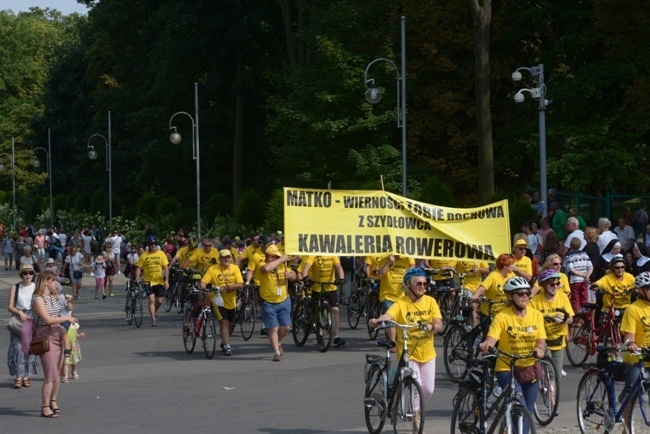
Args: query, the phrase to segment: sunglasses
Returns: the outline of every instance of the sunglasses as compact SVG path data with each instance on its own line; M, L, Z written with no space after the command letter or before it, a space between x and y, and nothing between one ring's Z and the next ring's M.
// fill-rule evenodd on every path
M205 244L202 246L207 247L212 247L212 244Z
M531 292L529 291L520 291L518 292L513 292L513 295L516 295L520 297L529 297L531 296Z
M29 271L27 272L25 272L21 274L21 276L28 275L34 276L33 275L36 273Z
M552 266L561 266L561 263L557 262L559 263L551 263Z
M611 268L614 268L612 269L620 270L625 269L625 266L616 266Z
M556 287L560 286L560 282L550 282L545 286L550 287Z
M413 282L414 285L417 286L421 287L425 287L427 283L426 281L421 281L417 282Z
M515 249L520 250L526 250L526 247L518 247Z

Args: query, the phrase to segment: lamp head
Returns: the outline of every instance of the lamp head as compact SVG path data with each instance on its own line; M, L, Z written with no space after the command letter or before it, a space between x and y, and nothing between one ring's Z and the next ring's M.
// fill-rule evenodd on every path
M514 97L514 101L519 104L523 103L525 99L525 98L522 92L517 92Z
M180 143L182 139L182 137L180 133L177 133L179 132L175 130L171 133L170 138L171 143L176 145Z
M516 71L512 73L512 79L514 82L518 82L521 81L522 77L522 76L521 72L517 71Z
M40 167L40 160L39 162L38 158L34 157L33 162L33 166L36 168Z
M374 83L370 85L365 93L365 98L368 103L372 104L376 104L380 102L382 98L381 90L374 84Z
M92 160L93 160L97 159L98 155L96 151L93 149L91 149L88 153L89 158Z

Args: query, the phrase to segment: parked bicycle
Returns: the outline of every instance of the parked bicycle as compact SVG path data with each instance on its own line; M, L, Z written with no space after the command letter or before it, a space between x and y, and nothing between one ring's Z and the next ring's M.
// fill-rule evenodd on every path
M137 282L134 278L132 278L126 281L126 295L125 312L127 324L130 325L135 321L136 328L140 328L143 318L143 298L147 298L147 289L146 284Z
M390 350L395 344L392 340L378 340L376 344L385 350L385 357L374 354L366 354L364 411L366 423L369 432L373 434L380 433L387 419L391 421L395 433L422 433L425 421L424 402L423 394L414 372L408 365L409 355L407 344L408 329L422 328L424 324L400 324L393 321L385 321L378 324L377 329L385 329L391 327L401 328L403 347L402 355L395 369L391 370Z
M536 434L536 429L533 417L520 400L520 395L516 390L514 368L517 360L527 359L537 357L534 353L522 356L508 353L495 349L481 359L477 358L473 359L471 363L472 368L466 380L459 384L459 390L453 400L453 410L451 422L451 433L491 434L495 433L522 434ZM501 354L508 360L510 367L510 383L502 390L492 382L491 367L497 354ZM490 404L489 399L491 394L497 398Z
M221 290L219 287L206 289L192 287L189 291L189 300L185 303L183 313L183 326L182 333L184 346L187 353L192 353L195 347L197 337L201 338L201 344L207 358L211 359L214 355L216 347L216 327L214 318L212 312L211 301L209 297L211 293L219 294Z
M326 352L330 347L333 339L332 330L332 317L331 310L324 291L318 292L316 296L312 297L313 292L307 287L305 294L298 301L293 313L291 330L293 339L295 344L300 347L305 344L312 330L316 336L317 344L319 351ZM326 285L328 283L312 282L316 284Z
M621 403L617 399L615 383L626 379L626 365L618 360L618 353L624 350L622 346L602 346L597 349L598 354L597 363L584 363L585 372L578 386L577 399L577 415L581 434L596 433L608 433L614 431L617 426L632 434L645 433L650 432L650 383L644 361L650 360L650 349L644 349L634 355L637 360L635 364L639 369L639 375L635 380L628 392L622 396Z

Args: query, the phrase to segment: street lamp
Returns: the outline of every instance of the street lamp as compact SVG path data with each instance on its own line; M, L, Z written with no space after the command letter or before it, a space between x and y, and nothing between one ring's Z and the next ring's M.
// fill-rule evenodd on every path
M47 165L47 172L49 180L49 186L50 208L50 227L53 227L53 204L52 181L51 154L51 131L52 130L48 129L48 151L44 148L40 147L34 148L32 152L33 166L36 168L40 167L40 161L35 154L35 151L40 150L44 151L46 153Z
M185 115L190 118L192 125L192 146L193 158L196 162L196 196L197 218L197 225L198 239L201 240L201 225L200 202L200 163L199 140L199 122L198 99L198 83L195 82L194 87L195 111L194 119L188 112L177 112L172 115L169 121L169 129L173 130L170 136L171 143L176 145L180 143L182 139L181 135L177 130L176 126L172 126L172 122L175 116L181 114Z
M12 154L10 155L7 153L0 153L0 157L5 156L9 157L11 164L11 170L13 193L13 230L15 233L17 228L16 223L16 196L15 173L15 157L14 153L15 147L14 139L12 136L11 146L12 144ZM4 171L4 164L0 163L0 171Z
M402 196L407 197L407 177L406 148L406 135L407 131L406 114L406 92L405 79L406 75L405 60L406 53L405 44L405 17L401 16L401 74L396 64L391 60L384 58L378 58L369 63L365 69L364 78L364 82L367 87L365 94L366 101L371 104L376 104L380 102L382 96L381 91L375 84L374 78L368 79L368 72L370 67L377 62L386 62L394 67L397 77L397 127L401 128L402 138Z
M521 88L515 95L513 100L517 103L523 103L525 98L524 93L529 93L532 98L539 101L538 107L539 119L540 166L540 182L542 206L542 216L547 218L548 212L547 205L545 202L547 198L547 180L546 157L546 135L545 114L546 108L549 103L545 98L546 92L546 86L544 82L544 67L542 63L537 66L517 68L512 74L512 79L515 83L521 81L522 77L521 70L528 71L533 77L537 77L537 87L533 88Z
M93 145L89 142L95 137L100 137L104 140L106 147L106 170L109 175L109 229L111 234L113 232L112 221L112 164L111 141L111 112L108 110L108 139L104 136L100 134L94 134L88 138L87 148L91 150L88 153L89 158L93 160L98 159L98 154L95 150Z

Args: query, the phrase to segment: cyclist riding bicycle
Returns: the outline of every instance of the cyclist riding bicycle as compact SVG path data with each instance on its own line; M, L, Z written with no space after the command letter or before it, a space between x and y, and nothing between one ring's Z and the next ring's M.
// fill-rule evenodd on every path
M623 315L631 300L630 291L635 288L635 279L633 275L625 271L626 263L623 255L616 255L611 260L609 264L609 268L611 272L609 272L595 283L599 290L605 293L602 297L602 304L601 313L608 310L613 303L614 308L620 311L621 315ZM599 319L605 316L601 314Z
M404 276L402 283L407 295L401 297L392 304L385 313L375 319L370 319L369 324L374 327L378 322L391 320L403 324L415 324L422 323L422 328L416 328L409 330L408 341L409 365L417 374L417 378L422 388L424 401L428 401L432 395L435 387L435 365L436 353L434 345L434 333L442 330L442 316L437 303L435 299L425 294L427 289L427 281L425 272L418 268L411 268ZM402 335L398 334L397 339L398 359L402 358ZM419 426L419 419L420 409L415 407L416 413L413 424Z
M508 279L504 285L504 290L508 304L494 317L485 340L478 345L481 350L485 354L498 343L497 348L511 354L523 356L528 355L534 352L538 358L543 358L546 348L546 334L543 316L537 309L527 309L530 300L531 290L529 283L524 277L516 276ZM541 365L532 358L517 360L515 374L517 376L516 389L523 394L522 402L532 415L539 390L539 382L535 380L541 377ZM496 360L495 375L500 387L505 388L510 384L510 366L509 361L505 361L503 355ZM534 375L530 375L524 381L524 377L531 370L535 371Z
M169 286L169 274L168 261L166 255L157 246L158 242L157 237L153 235L149 235L146 240L149 250L140 255L138 261L138 267L135 272L135 278L138 282L142 274L142 281L150 284L148 291L149 312L152 320L151 327L157 327L157 312L162 304L164 297L164 291L168 290Z
M196 240L192 239L187 239L178 242L183 246L176 252L176 254L170 263L170 267L178 263L182 268L191 257L194 253L197 246Z
M184 268L190 266L198 270L202 273L208 269L209 267L218 263L219 254L217 250L212 248L213 244L212 240L209 237L205 236L201 240L201 249L196 249L189 259L188 258L182 266Z

